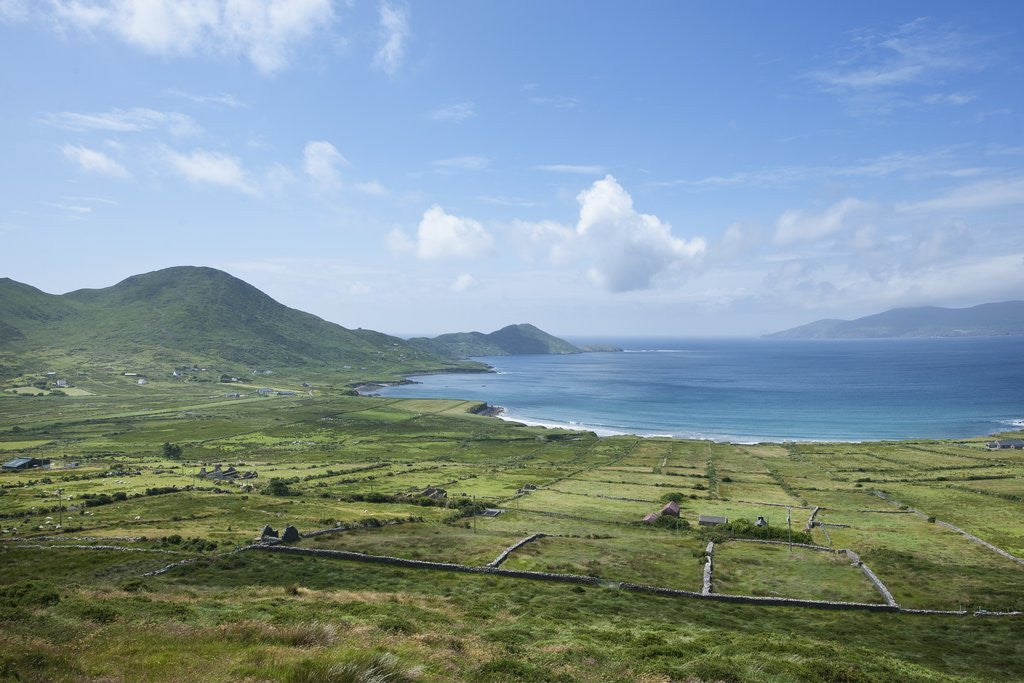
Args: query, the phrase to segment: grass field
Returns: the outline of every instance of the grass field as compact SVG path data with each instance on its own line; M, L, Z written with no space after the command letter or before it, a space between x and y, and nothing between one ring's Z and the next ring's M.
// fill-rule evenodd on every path
M1012 680L1024 677L1022 617L922 616L728 604L621 592L619 580L699 592L708 537L716 537L714 591L723 593L881 603L881 595L846 555L735 540L696 525L699 514L749 520L765 516L773 533L802 532L815 506L819 523L807 533L814 544L855 550L905 608L1024 610L1024 567L935 522L946 521L1021 557L1024 553L1024 452L984 450L983 440L844 444L737 445L629 437L598 438L591 434L520 426L468 413L468 402L370 398L330 390L300 396L232 399L195 385L105 388L92 384L93 396L0 397L0 453L52 459L53 469L0 473L0 680L367 680L375 672L385 680ZM299 546L483 566L526 535L549 534L512 552L503 568L597 576L606 582L588 587L257 552L221 555L251 542L264 524L307 531L341 527L340 532L300 540ZM679 500L683 525L673 528L639 523L671 497ZM258 472L256 479L220 482L196 478L199 468L219 465ZM196 561L157 577L141 575L181 558ZM448 497L429 501L419 495L429 487L442 487ZM164 442L181 445L181 458L164 457ZM503 510L495 517L472 516L484 506ZM97 550L111 543L130 550Z

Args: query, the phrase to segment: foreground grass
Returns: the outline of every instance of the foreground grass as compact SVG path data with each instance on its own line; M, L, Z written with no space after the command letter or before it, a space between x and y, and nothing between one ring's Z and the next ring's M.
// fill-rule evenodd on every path
M698 514L767 519L775 529L803 529L814 506L825 526L811 530L814 543L852 548L881 576L902 606L944 609L1024 609L1024 568L927 519L932 514L1019 554L1024 550L1024 513L1016 496L1024 479L1024 453L986 452L978 442L765 445L751 446L593 435L522 427L466 413L466 402L380 399L329 394L232 402L193 390L105 394L96 397L0 398L0 452L78 462L78 468L0 474L0 680L582 680L719 681L1018 680L1024 677L1024 622L1019 618L919 616L734 605L488 576L458 574L255 552L215 557L251 541L263 524L307 530L341 526L345 532L302 540L300 545L484 566L516 540L540 531L551 536L514 551L505 568L575 573L692 590L699 589L708 532L695 526ZM832 554L729 541L716 544L716 591L880 602L858 569ZM416 496L428 486L444 487L450 498L505 509L497 518L467 518ZM639 525L640 516L660 508L667 495L678 499L689 530ZM196 480L195 471L219 463L261 473L245 486ZM107 543L144 552L23 547ZM184 557L198 560L157 578L139 578L146 572ZM168 461L159 451L164 441L183 445L184 458ZM285 495L269 495L267 483L275 478L288 484Z
M1024 676L1024 653L1017 621L866 614L708 603L621 593L615 590L410 570L250 552L216 563L202 564L144 581L129 579L138 566L88 568L69 550L58 561L77 565L82 574L65 571L58 603L29 605L5 612L0 673L29 680L179 680L188 676L204 680L352 680L376 667L388 671L389 680L814 680L1013 680ZM6 567L16 560L27 570L44 568L32 558L9 550L2 555Z

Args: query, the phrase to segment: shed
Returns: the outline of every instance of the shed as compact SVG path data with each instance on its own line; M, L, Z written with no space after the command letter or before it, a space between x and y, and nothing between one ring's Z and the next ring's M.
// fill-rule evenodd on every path
M680 513L680 509L679 504L675 501L670 501L664 505L660 512L663 515L671 516L675 517L679 517Z
M29 457L15 458L5 463L1 466L4 471L19 471L36 468L44 467L50 464L50 460L46 459L33 458Z
M656 521L659 517L658 513L650 513L642 518L643 523L652 523Z
M698 524L704 526L714 526L728 523L728 518L723 516L700 515L698 519Z

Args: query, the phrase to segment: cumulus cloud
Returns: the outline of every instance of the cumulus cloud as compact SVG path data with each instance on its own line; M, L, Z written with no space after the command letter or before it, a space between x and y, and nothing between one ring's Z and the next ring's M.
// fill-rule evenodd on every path
M681 270L691 265L705 253L706 241L699 237L688 240L673 236L670 225L653 215L638 213L634 207L632 198L613 176L609 175L578 194L579 218L574 228L550 220L530 225L532 241L546 247L553 263L568 263L580 257L588 261L587 276L595 285L612 292L624 292L652 288L658 278L670 272Z
M100 152L83 146L69 145L62 145L61 150L65 157L74 162L83 170L119 178L129 178L131 174L127 170L121 163Z
M339 167L348 163L344 156L340 153L334 145L326 141L309 141L304 148L303 168L306 174L319 189L334 189L340 186L341 178Z
M777 221L774 238L775 244L784 245L816 241L840 231L847 225L852 216L867 209L870 205L856 198L848 197L836 203L821 213L810 213L798 210L790 210L783 213Z
M470 101L462 101L440 107L429 112L429 118L436 121L459 123L476 116L475 104Z
M410 33L409 20L407 9L398 7L388 2L381 2L379 6L379 14L381 43L375 55L374 65L392 77L399 69L404 58L406 46Z
M257 189L238 159L221 153L201 149L197 149L189 153L181 153L165 147L164 156L174 171L190 182L198 184L211 184L231 188L250 195L257 195Z
M293 50L317 31L330 25L334 17L332 2L328 0L154 0L139 1L118 0L55 0L47 9L48 18L63 29L73 29L92 34L108 34L150 53L162 55L186 55L210 53L246 58L262 73L271 74L281 70L289 63Z
M469 290L476 286L479 282L470 274L464 273L459 275L451 285L450 287L451 291L461 293Z
M415 252L417 258L424 260L469 259L478 257L490 251L493 245L493 239L481 223L475 220L446 213L440 206L434 205L425 211L418 226L415 239L398 227L390 232L386 240L388 248L397 253Z

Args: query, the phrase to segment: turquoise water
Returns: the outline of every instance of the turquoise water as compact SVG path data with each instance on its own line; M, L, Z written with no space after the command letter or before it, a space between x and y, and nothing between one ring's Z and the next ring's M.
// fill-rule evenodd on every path
M602 339L626 349L621 353L593 353L563 356L536 355L479 358L493 367L497 373L420 376L416 384L387 388L380 393L390 396L477 399L505 407L505 417L531 423L592 429L602 434L624 433L655 434L745 442L797 440L859 440L968 437L1024 427L1024 337L842 341Z

